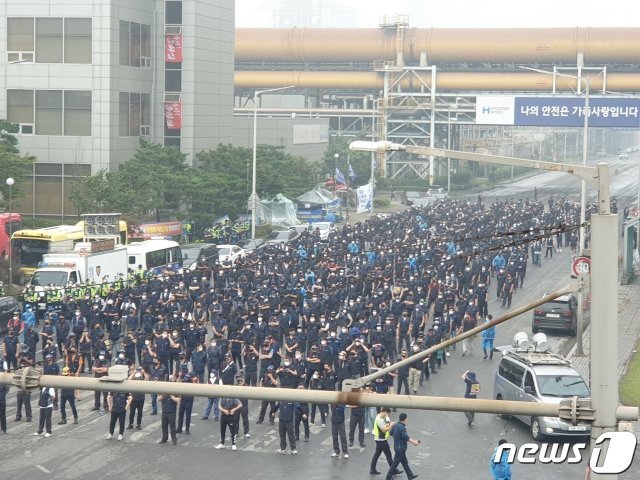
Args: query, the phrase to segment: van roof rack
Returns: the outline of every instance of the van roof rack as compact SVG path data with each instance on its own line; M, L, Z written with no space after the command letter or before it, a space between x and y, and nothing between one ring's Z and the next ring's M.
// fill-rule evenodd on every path
M519 351L515 352L511 351L509 354L517 358L521 361L531 366L536 365L555 365L570 366L571 362L561 355L553 353L543 352L532 352Z

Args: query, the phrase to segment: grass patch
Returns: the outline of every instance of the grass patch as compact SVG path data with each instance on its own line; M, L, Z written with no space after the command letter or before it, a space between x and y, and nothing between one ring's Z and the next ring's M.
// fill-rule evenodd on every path
M634 353L628 369L620 383L619 391L621 403L627 406L633 406L640 407L640 353L637 352L640 350L640 340L635 349L636 353Z

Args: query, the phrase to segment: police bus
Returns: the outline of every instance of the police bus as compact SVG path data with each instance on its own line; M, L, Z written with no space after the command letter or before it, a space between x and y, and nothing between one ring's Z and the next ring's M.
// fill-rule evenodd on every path
M140 242L132 243L127 246L128 268L136 274L139 270L155 275L159 275L166 270L171 270L176 272L180 272L182 268L182 254L180 246L177 242L163 239L152 239Z

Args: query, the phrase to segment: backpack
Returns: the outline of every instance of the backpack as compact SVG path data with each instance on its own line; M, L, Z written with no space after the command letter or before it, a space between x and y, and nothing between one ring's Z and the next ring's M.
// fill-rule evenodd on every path
M480 392L480 384L478 383L473 383L470 388L470 395L477 396Z

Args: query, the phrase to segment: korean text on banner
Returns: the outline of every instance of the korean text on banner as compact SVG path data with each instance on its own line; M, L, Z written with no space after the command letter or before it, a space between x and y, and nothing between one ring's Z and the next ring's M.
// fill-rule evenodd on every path
M367 212L372 210L373 204L373 191L372 184L370 183L363 186L357 188L357 213Z
M182 128L182 106L180 101L169 101L165 103L165 117L166 127L169 129L177 129Z
M183 61L182 34L177 34L173 35L166 35L165 40L165 61L168 63L179 63Z

